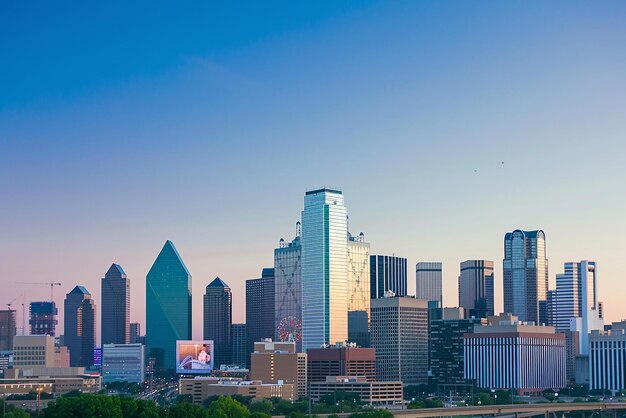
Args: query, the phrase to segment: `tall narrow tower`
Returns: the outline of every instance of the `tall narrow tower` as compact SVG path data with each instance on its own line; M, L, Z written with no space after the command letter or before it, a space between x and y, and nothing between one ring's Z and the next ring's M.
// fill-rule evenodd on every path
M101 281L102 312L101 319L101 344L126 344L130 343L130 282L121 266L117 264L112 264Z
M221 365L230 363L231 347L232 301L232 296L230 287L222 280L217 276L206 288L206 292L204 296L204 340L213 340L214 344L214 367L218 369Z
M504 246L505 257L503 261L504 283L504 311L516 316L522 321L532 321L538 324L548 323L547 294L548 288L548 261L546 257L546 242L544 232L540 230L530 231L516 230L505 235Z
M70 352L70 366L75 367L90 367L94 365L94 359L96 312L96 307L88 290L82 286L76 286L73 290L67 294L64 304L64 334L65 342Z
M347 312L347 212L342 191L325 188L306 192L304 200L304 209L302 214L302 350L319 347L327 343L344 342L348 339Z
M192 278L172 242L168 240L166 242L146 277L146 335L148 356L155 358L155 367L165 369L175 369L175 362L176 340L191 340L192 316Z

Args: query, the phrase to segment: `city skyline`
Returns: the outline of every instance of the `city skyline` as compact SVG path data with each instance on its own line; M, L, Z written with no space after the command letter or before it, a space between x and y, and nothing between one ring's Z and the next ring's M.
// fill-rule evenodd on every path
M63 319L63 296L80 283L91 291L101 319L100 278L112 262L123 266L131 282L131 322L140 322L145 332L145 277L165 240L173 240L193 277L193 338L202 337L202 292L213 277L220 276L233 288L233 322L244 322L245 280L257 276L260 268L272 265L279 238L291 241L305 191L327 184L345 191L352 234L365 233L372 253L408 258L408 294L415 294L414 264L421 260L443 261L444 305L457 306L458 265L462 260L483 259L494 261L496 312L502 312L502 240L507 230L545 230L551 290L564 262L597 261L599 290L607 323L625 317L618 297L626 292L623 269L626 196L625 140L626 65L620 53L626 40L626 5L609 1L598 4L454 4L443 2L389 4L374 2L285 6L276 14L252 7L244 15L228 6L172 10L149 7L116 12L74 6L73 13L45 4L38 14L26 7L7 8L0 19L10 41L0 45L6 63L0 70L0 195L7 196L0 208L0 284L11 290L0 299L2 305L13 301L19 330L22 325L21 302L49 300L49 286L25 286L14 282L60 281L54 300ZM572 205L571 196L588 190L591 196ZM169 24L159 28L151 23L165 20ZM61 320L56 335L64 333Z

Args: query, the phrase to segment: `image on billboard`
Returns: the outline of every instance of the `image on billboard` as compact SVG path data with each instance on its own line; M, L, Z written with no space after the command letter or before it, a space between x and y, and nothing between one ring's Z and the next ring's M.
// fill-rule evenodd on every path
M182 340L178 340L176 344L176 372L180 374L210 374L213 369L214 360L213 357L213 341L209 340L202 341Z

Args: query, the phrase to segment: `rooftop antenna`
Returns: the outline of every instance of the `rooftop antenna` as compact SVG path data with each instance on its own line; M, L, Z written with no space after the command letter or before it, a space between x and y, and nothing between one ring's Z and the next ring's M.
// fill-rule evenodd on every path
M301 237L302 231L301 223L302 222L298 221L296 223L296 237Z

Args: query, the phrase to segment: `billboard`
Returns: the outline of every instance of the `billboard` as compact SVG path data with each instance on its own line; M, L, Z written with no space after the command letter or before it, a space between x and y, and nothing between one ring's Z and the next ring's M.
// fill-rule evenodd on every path
M214 361L213 354L213 340L200 341L186 340L178 340L176 343L176 372L180 374L210 374L213 368Z

